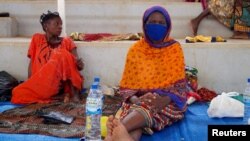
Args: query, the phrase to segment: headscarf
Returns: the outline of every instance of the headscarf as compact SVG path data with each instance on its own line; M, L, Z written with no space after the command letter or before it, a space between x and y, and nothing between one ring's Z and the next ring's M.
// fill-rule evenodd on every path
M185 78L185 70L184 57L182 49L179 43L177 42L167 47L159 48L155 48L151 46L143 39L134 44L129 50L127 55L125 67L120 85L120 87L124 88L135 89L153 89L164 88L168 87L176 82Z
M161 44L155 44L150 41L147 36L146 36L131 46L127 55L125 67L122 78L120 82L121 93L125 99L133 95L139 91L146 91L155 92L161 95L166 95L172 98L170 99L175 102L177 106L182 110L186 103L185 84L179 83L185 81L185 70L184 55L180 43L168 37L171 29L171 22L168 14L164 8L157 6L153 6L155 7L150 8L144 13L143 22L143 28L145 34L145 25L150 14L156 11L158 11L164 14L167 23L169 27L164 40Z
M143 28L147 20L147 19L152 12L159 11L163 13L170 27L168 32L166 33L166 37L163 43L159 45L162 48L151 47L157 45L150 42L147 37L143 38L131 46L127 55L125 67L122 78L120 82L120 87L124 88L135 89L152 89L165 88L170 86L176 82L185 78L185 72L184 55L180 44L176 41L169 38L170 28L171 30L171 24L169 16L166 10L159 6L155 6L149 9L144 13L143 22Z
M149 43L151 46L160 48L161 47L165 47L169 46L177 41L174 40L169 38L169 36L171 29L172 26L170 17L166 9L160 6L154 6L150 8L145 11L143 17L143 31L145 36L144 37L147 43ZM150 40L145 31L145 26L148 19L151 14L155 12L159 12L162 13L165 18L168 28L169 27L166 33L165 32L165 37L162 43L158 44L160 43L155 44Z

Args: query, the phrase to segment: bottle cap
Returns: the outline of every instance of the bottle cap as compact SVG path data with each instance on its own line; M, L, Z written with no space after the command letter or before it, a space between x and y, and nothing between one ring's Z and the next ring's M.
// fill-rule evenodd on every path
M249 79L248 77L247 82L250 83L250 78Z
M100 82L100 77L95 76L97 77L94 78L94 82Z

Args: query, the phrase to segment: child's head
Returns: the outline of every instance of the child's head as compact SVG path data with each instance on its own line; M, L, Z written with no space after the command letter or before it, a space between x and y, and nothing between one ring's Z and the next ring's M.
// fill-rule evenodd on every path
M62 22L61 17L60 17L58 12L52 12L48 11L45 15L44 12L40 17L40 22L42 26L42 27L45 32L55 36L59 36L61 34L62 30Z

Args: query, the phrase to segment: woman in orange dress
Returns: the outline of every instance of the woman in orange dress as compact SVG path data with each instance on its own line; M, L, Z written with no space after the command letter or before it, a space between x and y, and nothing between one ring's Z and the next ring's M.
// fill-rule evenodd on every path
M83 78L79 71L83 69L83 64L82 60L78 58L76 46L70 38L64 37L59 37L61 33L62 29L62 20L57 12L52 13L49 10L47 14L42 14L40 18L40 22L45 33L43 34L37 33L33 35L28 52L28 56L30 59L28 70L28 80L19 85L13 89L11 102L17 104L44 103L51 102L53 96L57 95L62 88L65 95L64 101L66 102L72 99L75 101L79 101L79 93L82 88L83 82Z
M133 45L131 47L127 55L126 64L120 84L120 93L124 99L122 106L115 116L110 116L107 123L108 130L108 134L105 140L108 141L114 140L113 134L117 136L116 131L117 124L115 123L118 118L126 129L129 134L131 139L136 141L140 140L142 133L153 134L153 131L158 131L182 119L186 110L186 94L188 90L186 85L184 57L182 49L180 44L169 36L171 29L171 20L167 11L163 7L155 6L146 10L143 17L143 25L144 37Z

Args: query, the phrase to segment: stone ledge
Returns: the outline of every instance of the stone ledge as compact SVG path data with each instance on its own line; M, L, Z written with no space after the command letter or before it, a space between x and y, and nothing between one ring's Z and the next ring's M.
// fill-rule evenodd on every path
M250 77L250 64L249 60L250 48L250 40L233 40L231 39L224 43L185 43L184 39L178 39L182 46L184 53L185 61L186 65L198 68L198 80L200 85L219 92L224 92L235 91L242 92L245 86L246 78ZM78 47L78 53L80 57L82 57L85 63L85 69L80 73L84 74L86 87L90 85L92 80L95 75L99 75L104 83L110 85L117 85L121 77L124 66L126 55L129 48L135 41L126 41L104 42L80 42L75 42ZM11 73L12 75L20 80L25 80L27 77L27 69L29 60L26 56L30 40L30 38L0 38L0 70L5 70Z
M97 33L132 33L141 32L142 25L141 21L143 13L149 6L156 5L161 5L167 8L172 18L173 28L171 35L175 38L184 38L188 35L192 35L192 32L190 24L190 20L199 14L202 10L201 3L183 2L172 0L102 0L66 0L66 33L69 34L72 32ZM30 36L36 32L42 32L42 29L39 20L40 15L48 10L55 11L57 8L56 1L54 0L0 0L0 11L7 11L17 19L18 23L18 36ZM224 37L231 37L231 32L226 28L222 27L222 25L213 18L205 18L199 29L199 34L210 35L220 35Z

